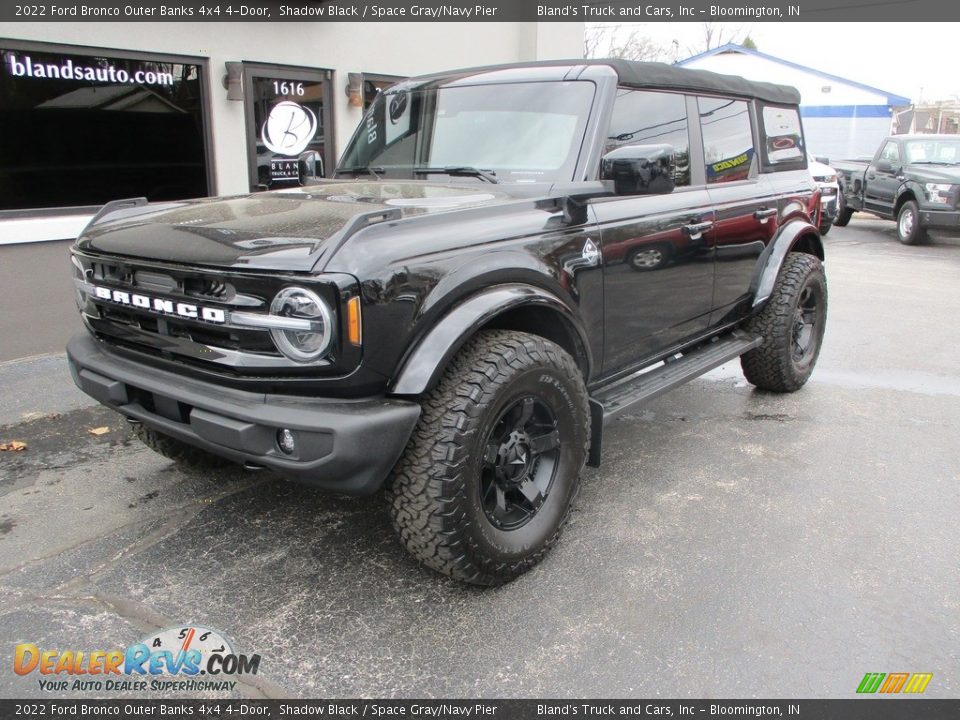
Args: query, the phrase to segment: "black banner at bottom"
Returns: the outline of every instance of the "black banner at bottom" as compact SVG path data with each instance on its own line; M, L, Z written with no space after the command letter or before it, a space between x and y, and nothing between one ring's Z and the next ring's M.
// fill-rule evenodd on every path
M575 718L579 720L599 720L603 718L799 718L806 720L936 720L960 717L960 700L929 700L918 698L858 698L839 700L512 700L208 700L0 700L0 717L4 720L15 718L155 718L182 717L205 718L272 718L278 720L313 718L321 720L352 718L423 720L462 718L469 720L532 720L542 718Z

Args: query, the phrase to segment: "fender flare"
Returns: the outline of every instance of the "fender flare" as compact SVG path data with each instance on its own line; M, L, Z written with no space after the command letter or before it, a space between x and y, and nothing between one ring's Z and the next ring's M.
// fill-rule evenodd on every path
M433 386L448 363L475 332L496 317L508 311L525 306L544 307L559 313L575 332L578 341L585 350L584 361L590 363L586 333L572 311L555 295L539 287L522 284L507 284L490 288L470 297L447 313L420 339L401 364L401 368L390 390L390 394L413 396L422 394ZM586 367L585 375L589 376L590 367Z
M796 219L787 223L780 231L761 256L751 287L753 299L753 308L756 309L770 298L778 275L788 253L793 250L804 236L815 238L812 249L814 253L821 261L825 259L823 245L817 228L803 220Z
M893 205L891 209L891 216L895 221L897 218L897 209L902 205L904 196L909 194L919 207L920 198L924 197L924 193L920 183L911 180L904 183L899 187L895 196Z

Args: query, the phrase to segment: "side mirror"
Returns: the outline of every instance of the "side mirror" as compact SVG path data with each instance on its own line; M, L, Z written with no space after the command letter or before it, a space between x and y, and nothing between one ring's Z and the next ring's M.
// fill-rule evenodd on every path
M893 164L887 160L882 159L876 161L875 166L878 171L885 172L893 172Z
M676 158L674 148L666 143L655 145L629 145L618 148L604 155L601 161L600 180L613 181L615 195L669 194L675 189Z

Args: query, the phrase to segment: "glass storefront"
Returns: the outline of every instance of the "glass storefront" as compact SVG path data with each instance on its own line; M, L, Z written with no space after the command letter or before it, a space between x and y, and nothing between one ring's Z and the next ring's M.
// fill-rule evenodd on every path
M0 128L0 210L27 210L100 205L113 199L144 196L153 201L205 196L210 192L203 87L203 64L162 57L119 57L110 53L69 48L67 52L40 46L18 47L12 44L0 47Z
M245 64L244 70L247 105L248 154L250 159L250 190L276 189L300 184L311 178L326 177L335 162L331 130L332 126L329 71Z

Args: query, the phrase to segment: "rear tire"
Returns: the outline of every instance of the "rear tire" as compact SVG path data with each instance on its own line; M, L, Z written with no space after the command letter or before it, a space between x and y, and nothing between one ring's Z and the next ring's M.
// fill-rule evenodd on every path
M824 236L828 234L833 225L833 221L825 220L819 225L818 229L821 236Z
M190 445L146 426L141 423L137 423L132 426L133 433L149 448L186 468L205 470L219 469L237 465L228 460Z
M540 337L511 331L485 331L470 340L451 362L436 388L422 398L422 415L405 452L395 468L387 492L390 516L405 548L424 565L458 580L480 585L497 585L510 581L538 563L558 539L579 486L579 476L585 462L590 435L590 416L585 385L577 364L562 348Z
M919 211L917 203L912 200L907 200L901 207L897 216L897 233L898 239L902 244L909 245L914 245L925 241L927 236L926 231L920 224Z
M776 392L794 392L804 385L812 373L819 354L826 323L827 307L827 288L825 274L820 260L811 254L789 253L781 269L772 294L763 310L746 324L746 329L763 337L762 345L741 356L741 366L746 379L759 388Z

